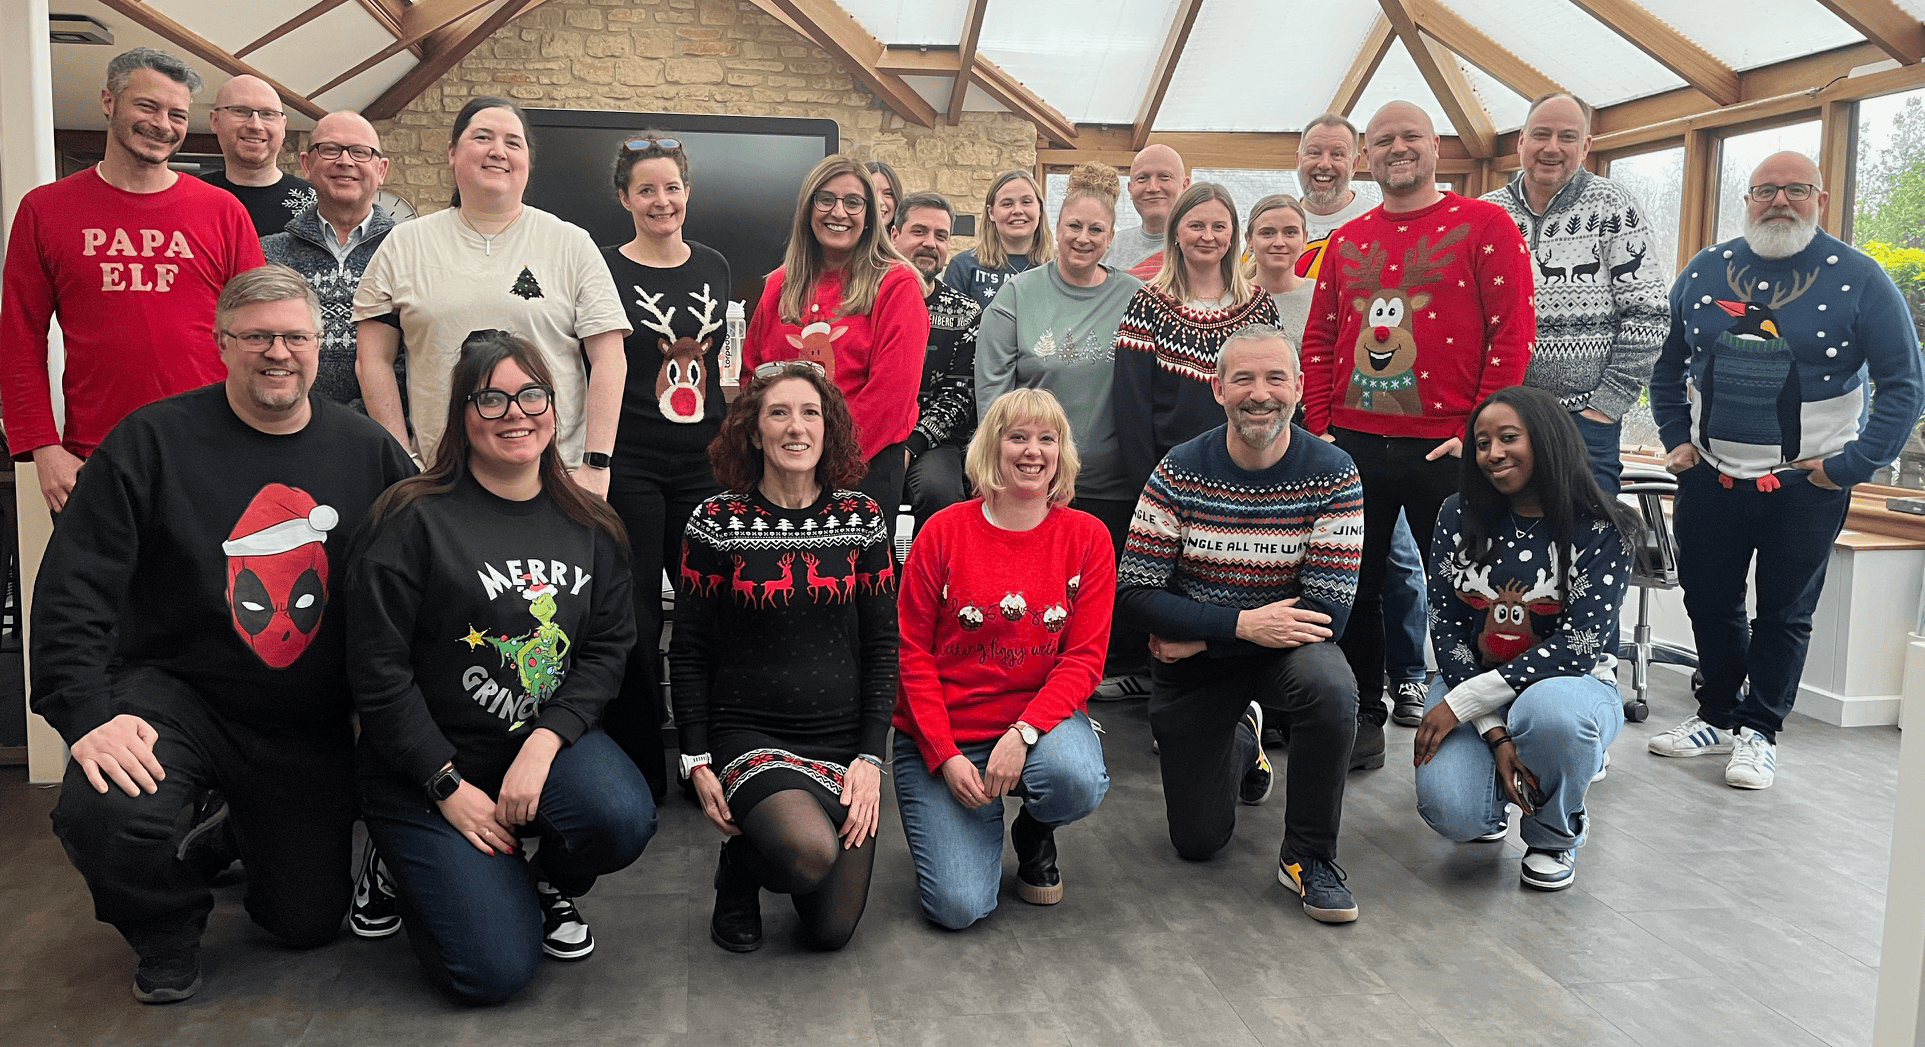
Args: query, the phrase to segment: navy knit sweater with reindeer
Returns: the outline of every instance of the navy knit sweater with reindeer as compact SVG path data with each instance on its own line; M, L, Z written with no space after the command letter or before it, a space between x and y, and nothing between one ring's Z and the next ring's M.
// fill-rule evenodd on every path
M1502 207L1446 192L1440 202L1417 211L1389 213L1378 207L1333 231L1323 257L1303 344L1305 427L1320 435L1333 426L1379 435L1440 440L1462 435L1470 409L1493 391L1520 384L1532 354L1536 325L1530 257L1516 226Z
M1671 328L1650 382L1653 414L1667 450L1688 442L1729 481L1741 479L1769 492L1783 481L1773 474L1797 461L1819 458L1834 485L1859 484L1896 457L1921 415L1921 360L1917 337L1903 297L1883 270L1865 254L1819 230L1807 248L1784 259L1760 259L1742 238L1709 247L1690 260L1671 293ZM1876 391L1869 420L1860 423L1868 396L1867 375Z

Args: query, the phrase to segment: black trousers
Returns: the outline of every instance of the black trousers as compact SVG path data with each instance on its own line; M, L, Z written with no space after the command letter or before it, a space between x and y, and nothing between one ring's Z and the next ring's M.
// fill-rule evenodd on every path
M130 797L113 784L105 794L96 791L77 762L68 763L59 802L52 813L54 830L91 891L98 920L113 925L141 955L188 947L198 942L214 902L208 883L191 865L175 857L197 798L209 787L223 790L247 875L245 909L257 924L293 945L310 948L334 940L350 902L352 825L356 815L351 731L346 719L325 729L268 734L216 717L197 692L175 677L150 667L126 671L114 680L116 707L145 719L159 734L154 751L167 775L156 793Z
M1127 615L1122 614L1120 604L1113 608L1112 627L1104 671L1105 676L1134 675L1148 672L1148 631L1136 627ZM1119 566L1137 499L1100 499L1079 497L1071 503L1071 507L1097 517L1104 525L1112 540L1113 551Z
M857 489L873 498L882 507L891 550L893 554L897 515L903 502L904 479L906 470L906 442L897 442L885 447L867 463L867 472Z
M1153 661L1149 719L1159 751L1170 838L1181 858L1207 860L1228 843L1234 830L1240 780L1257 755L1256 742L1237 723L1252 700L1264 707L1266 720L1285 729L1288 739L1284 851L1295 857L1335 857L1349 757L1356 731L1356 687L1341 651L1328 642L1272 651L1246 658L1211 659L1204 653L1173 666Z
M908 466L903 486L903 498L910 506L919 527L938 511L969 497L963 464L964 448L943 444L928 449Z

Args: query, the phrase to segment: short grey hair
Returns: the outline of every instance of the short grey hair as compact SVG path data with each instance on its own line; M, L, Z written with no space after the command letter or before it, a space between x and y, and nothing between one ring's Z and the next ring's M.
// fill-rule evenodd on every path
M167 52L152 48L141 47L130 50L115 57L108 66L106 90L117 99L126 88L134 72L141 69L150 69L186 86L191 94L198 93L204 84L201 76L181 59Z
M1314 118L1305 125L1301 133L1306 134L1310 131L1320 126L1341 127L1347 131L1354 140L1360 137L1360 131L1351 121L1341 114L1334 112L1326 112Z
M1289 349L1292 371L1301 374L1298 342L1275 326L1260 324L1251 324L1237 330L1222 342L1218 351L1218 377L1221 378L1221 361L1227 357L1232 346L1244 342L1267 341L1280 341Z
M322 329L321 310L317 295L304 276L291 268L277 264L268 264L237 274L224 286L217 301L215 322L218 330L227 331L234 314L243 308L251 305L301 299L307 303L317 331Z

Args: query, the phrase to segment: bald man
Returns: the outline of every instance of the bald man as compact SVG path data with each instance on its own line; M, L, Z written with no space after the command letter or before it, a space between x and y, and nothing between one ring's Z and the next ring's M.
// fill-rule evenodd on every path
M1357 600L1340 641L1359 685L1359 719L1352 769L1382 766L1387 711L1382 700L1385 669L1382 588L1398 514L1405 514L1427 561L1439 507L1457 489L1462 437L1469 411L1491 393L1522 382L1535 338L1532 273L1523 237L1502 207L1438 189L1435 178L1440 141L1427 113L1401 100L1380 108L1365 129L1364 148L1372 174L1383 193L1383 203L1332 231L1322 259L1303 345L1305 427L1343 448L1358 465L1365 500L1365 538Z
M1162 144L1152 144L1139 152L1132 163L1127 187L1133 205L1142 221L1141 230L1119 234L1104 261L1115 268L1125 269L1147 283L1161 270L1168 220L1176 199L1191 183L1182 158L1174 149Z
M258 76L243 75L233 78L219 90L209 121L218 139L225 162L224 170L204 176L206 182L234 194L246 208L260 238L282 231L293 216L314 202L316 192L309 182L281 171L276 163L285 137L287 115L275 90Z
M351 315L352 300L371 257L396 223L374 200L390 167L373 126L357 113L345 111L327 114L318 122L300 161L302 173L313 186L316 199L288 221L285 230L262 238L262 249L268 260L297 270L312 284L322 304L323 330L319 368L313 387L316 393L366 413L356 372L356 337Z
M1817 227L1828 200L1819 168L1803 154L1783 151L1764 160L1746 184L1744 236L1706 248L1687 263L1671 291L1669 331L1651 378L1651 407L1679 487L1673 517L1685 605L1691 620L1702 674L1696 714L1648 742L1650 752L1671 758L1730 753L1724 780L1733 788L1764 789L1775 781L1775 740L1794 703L1831 549L1849 509L1850 488L1896 457L1920 417L1922 378L1918 338L1902 295L1878 263ZM1747 622L1747 583L1755 561L1755 615Z

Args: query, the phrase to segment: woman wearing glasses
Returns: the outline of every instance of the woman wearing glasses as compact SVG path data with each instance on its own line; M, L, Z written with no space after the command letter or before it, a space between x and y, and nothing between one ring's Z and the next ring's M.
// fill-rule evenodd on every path
M866 905L879 807L881 763L896 686L895 568L887 543L882 506L850 487L863 474L855 434L844 397L813 362L785 361L758 365L709 449L716 475L730 490L703 503L687 526L670 660L683 773L691 779L706 818L724 835L711 928L711 940L728 951L749 952L762 944L760 889L791 894L805 946L839 950L850 938Z
M353 300L358 342L357 372L368 413L407 447L412 440L424 460L433 461L444 433L438 407L449 400L451 372L463 340L473 329L498 326L530 341L541 352L559 390L556 447L579 486L605 497L627 368L621 342L629 326L605 263L585 230L522 202L532 160L524 115L514 104L498 98L473 98L456 115L448 156L456 187L448 209L396 226L373 256ZM408 355L406 413L394 373L394 361L404 341Z
M465 1003L507 1000L528 983L543 955L575 961L591 954L596 942L572 900L637 858L655 830L655 809L644 780L616 745L595 726L615 691L635 637L625 539L619 517L570 481L555 445L555 392L544 360L528 341L499 330L474 332L463 344L451 376L456 390L445 408L446 433L427 472L392 486L372 510L348 576L350 672L360 722L362 810L391 879L407 933L427 978ZM534 859L523 860L523 836L541 839Z
M867 472L860 489L885 507L892 526L907 463L906 442L917 420L917 397L930 325L919 276L895 250L881 225L873 182L861 162L834 155L819 163L803 183L783 266L769 275L744 339L743 366L749 371L771 360L801 359L816 363L845 396Z
M614 164L615 189L622 205L631 215L636 235L628 242L602 252L626 311L631 332L623 341L628 370L606 496L626 525L633 555L634 593L638 634L619 697L608 709L603 728L637 764L659 802L668 784L661 730L665 715L658 647L662 626L660 578L679 553L683 527L698 503L720 490L712 476L706 451L727 410L720 379L719 354L726 337L726 314L732 281L729 263L716 251L682 236L690 192L689 161L679 140L652 131L622 144Z

